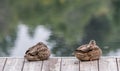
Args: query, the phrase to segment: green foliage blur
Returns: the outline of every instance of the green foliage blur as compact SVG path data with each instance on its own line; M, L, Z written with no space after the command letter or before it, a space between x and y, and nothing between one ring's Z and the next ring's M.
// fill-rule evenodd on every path
M52 31L52 34L49 40L47 41L51 43L55 43L54 47L52 49L52 53L56 55L57 56L71 56L72 52L78 47L83 44L85 44L89 42L89 41L93 39L96 40L97 44L103 49L103 54L106 55L109 51L114 50L114 51L118 49L120 45L120 40L119 36L120 28L120 20L119 22L120 16L120 0L0 0L0 52L5 52L4 54L0 54L0 56L10 55L8 50L13 46L14 41L16 37L16 33L17 31L15 30L17 26L19 21L21 21L30 27L30 32L32 32L35 28L35 27L39 25L43 25L45 26ZM9 49L8 47L9 45Z

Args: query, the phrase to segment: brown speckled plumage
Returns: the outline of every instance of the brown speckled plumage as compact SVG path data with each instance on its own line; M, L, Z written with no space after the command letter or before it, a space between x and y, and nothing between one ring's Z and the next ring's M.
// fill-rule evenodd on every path
M75 50L74 54L79 60L86 61L98 60L102 54L102 53L101 49L97 46L95 40L92 40L88 43L90 44L86 44L79 47Z
M24 57L29 61L36 61L41 60L39 61L46 60L48 59L50 55L50 51L46 45L44 43L40 42L39 43L32 47L27 50Z

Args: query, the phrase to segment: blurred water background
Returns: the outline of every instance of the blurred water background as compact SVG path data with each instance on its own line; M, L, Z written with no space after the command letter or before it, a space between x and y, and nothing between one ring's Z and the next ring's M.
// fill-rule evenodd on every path
M50 49L52 53L52 56L72 56L72 52L78 47L83 44L87 44L90 40L94 39L103 51L103 55L106 56L119 56L120 54L120 4L120 0L1 0L0 3L0 56L3 57L7 57L5 56L12 57L23 57L26 50L30 47L38 43L39 42L44 42Z

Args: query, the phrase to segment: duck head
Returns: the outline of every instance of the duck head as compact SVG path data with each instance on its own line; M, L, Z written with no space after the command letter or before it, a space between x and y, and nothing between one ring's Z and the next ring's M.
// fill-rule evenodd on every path
M94 49L96 45L96 41L95 40L91 40L87 46L87 48L91 49L90 50Z

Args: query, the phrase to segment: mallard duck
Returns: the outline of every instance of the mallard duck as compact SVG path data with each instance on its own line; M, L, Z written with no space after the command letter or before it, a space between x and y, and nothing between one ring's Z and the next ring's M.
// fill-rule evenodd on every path
M34 46L30 48L25 52L25 56L24 57L29 61L36 61L41 60L39 61L46 60L48 59L50 55L50 51L46 45L42 42L40 42Z
M86 61L98 60L102 54L102 50L97 46L95 40L92 40L88 43L90 44L86 44L81 46L77 48L74 52L75 57L79 59L79 60Z

